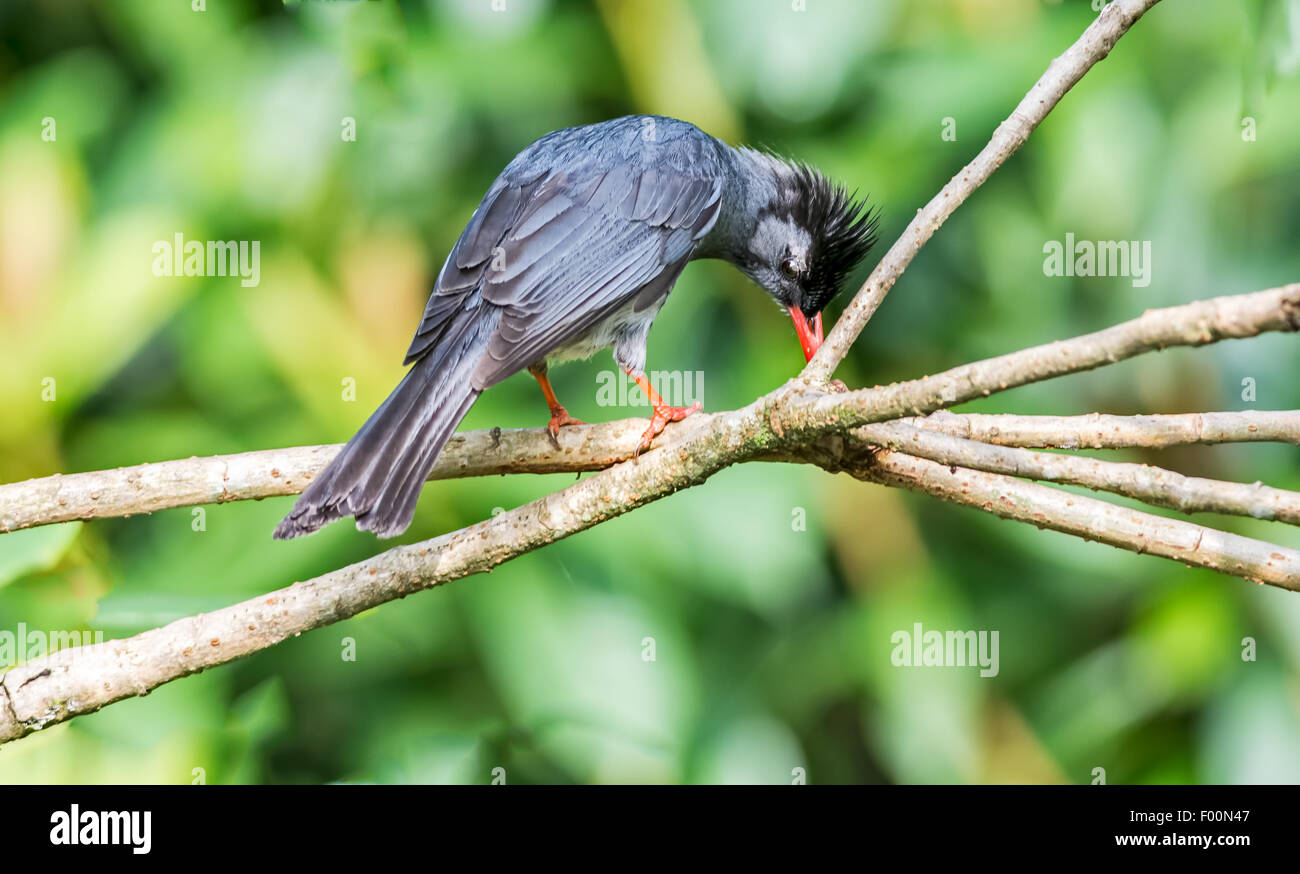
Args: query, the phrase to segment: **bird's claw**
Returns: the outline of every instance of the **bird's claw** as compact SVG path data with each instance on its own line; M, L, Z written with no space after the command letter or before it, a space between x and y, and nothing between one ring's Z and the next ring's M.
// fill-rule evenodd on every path
M649 426L643 434L634 453L634 457L638 457L641 452L649 448L655 437L661 433L668 423L683 420L692 414L702 409L702 405L699 401L688 407L676 407L665 405L656 407Z
M547 430L555 447L559 449L558 433L562 427L588 424L585 422L571 417L562 405L551 410L552 415L547 425Z

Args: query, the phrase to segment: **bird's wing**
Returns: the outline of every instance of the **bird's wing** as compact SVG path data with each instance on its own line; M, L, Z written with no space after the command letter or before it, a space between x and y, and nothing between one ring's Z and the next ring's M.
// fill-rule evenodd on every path
M675 276L700 239L715 225L721 201L721 180L715 175L625 162L602 168L551 171L512 180L504 174L488 193L447 259L406 360L415 360L440 340L451 313L488 304L502 309L498 326L473 377L476 388L487 388L578 337L633 299L638 292L665 274Z

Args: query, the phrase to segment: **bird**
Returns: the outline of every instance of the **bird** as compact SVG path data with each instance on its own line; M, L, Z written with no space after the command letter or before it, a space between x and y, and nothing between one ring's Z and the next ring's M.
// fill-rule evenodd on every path
M563 427L583 423L570 416L549 383L548 366L609 350L650 401L654 414L636 449L639 455L670 422L682 421L701 406L670 407L645 377L647 337L653 321L688 262L707 258L727 261L767 292L789 314L806 361L822 343L822 310L875 244L880 211L809 165L763 149L732 146L685 121L658 115L631 115L550 132L523 149L495 179L444 261L404 361L412 366L395 389L308 487L273 532L274 539L289 539L314 532L329 523L352 515L357 528L386 539L401 534L411 524L419 494L443 446L481 393L525 368L538 381L551 414L547 426L554 441Z

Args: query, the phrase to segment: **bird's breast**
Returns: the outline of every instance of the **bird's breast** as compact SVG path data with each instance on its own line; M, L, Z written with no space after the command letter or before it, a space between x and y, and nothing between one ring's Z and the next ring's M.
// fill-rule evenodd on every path
M615 357L621 366L632 366L638 370L643 367L646 341L650 327L663 302L662 298L651 306L637 310L635 298L595 325L585 333L549 353L546 357L549 362L557 363L588 358L598 352L612 347L615 351ZM635 366L639 360L641 366Z

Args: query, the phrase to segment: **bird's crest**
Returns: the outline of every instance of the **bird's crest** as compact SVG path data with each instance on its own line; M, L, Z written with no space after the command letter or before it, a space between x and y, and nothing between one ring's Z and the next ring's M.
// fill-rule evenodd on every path
M809 313L819 312L837 294L846 278L852 273L877 242L879 208L868 208L866 197L859 199L842 184L832 181L806 163L787 160L771 153L758 153L767 161L775 176L777 195L769 210L783 219L788 218L809 234L808 271L802 282Z

